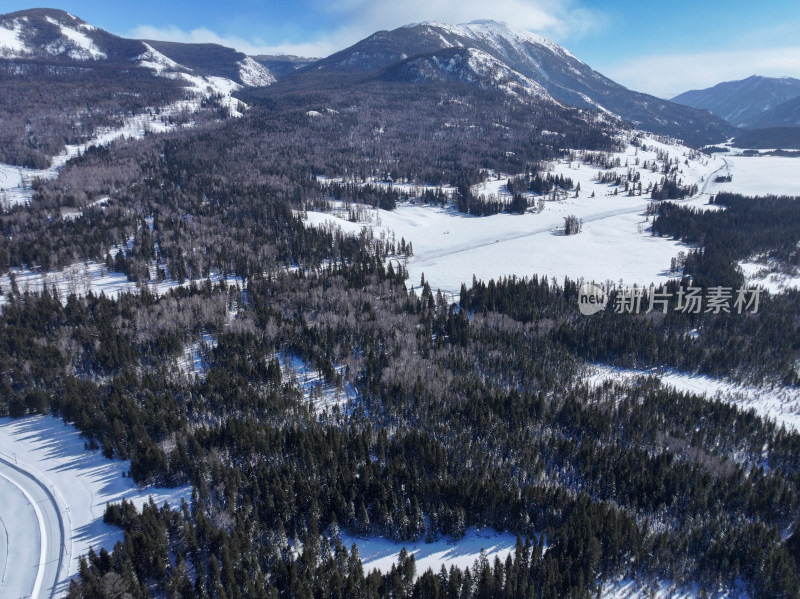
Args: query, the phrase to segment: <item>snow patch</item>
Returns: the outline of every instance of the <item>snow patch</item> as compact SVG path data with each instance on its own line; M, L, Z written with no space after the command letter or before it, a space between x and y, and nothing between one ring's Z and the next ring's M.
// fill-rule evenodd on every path
M71 58L77 60L86 60L90 59L95 60L106 58L106 54L99 50L92 39L85 34L73 28L64 25L58 21L50 17L46 17L46 20L60 29L62 36L68 39L71 44L66 44L61 41L56 41L50 44L47 48L48 53L59 55L65 53Z
M739 266L749 283L757 285L767 290L771 293L781 293L788 290L800 288L800 269L793 265L783 263L773 258L767 258L760 255L747 260L738 262Z
M154 70L157 74L161 74L165 69L174 70L181 70L183 67L148 44L143 42L147 50L143 53L134 59L142 66Z
M452 565L462 569L472 567L484 551L491 565L497 557L504 563L507 556L515 550L517 536L507 532L498 532L492 529L483 529L469 528L461 539L444 538L431 543L426 543L422 540L402 543L395 542L379 537L360 538L342 534L342 544L349 549L354 542L357 546L365 573L375 569L384 574L388 573L398 562L400 551L404 548L415 557L417 578L430 568L436 574L443 565L449 570Z
M16 18L11 24L11 28L8 28L4 25L0 25L0 57L5 58L13 58L23 56L31 52L27 47L21 36L23 32L23 26Z
M311 405L315 413L319 414L332 412L336 407L344 411L358 400L358 394L354 387L345 381L340 388L327 383L319 371L297 356L281 352L277 356L283 372L282 376L303 392L304 400ZM344 374L345 368L341 366L335 366L336 370L340 375Z
M602 365L592 365L583 377L591 386L597 386L608 380L615 382L631 382L640 377L654 376L660 379L662 383L681 392L690 393L726 402L745 410L754 410L759 416L770 419L790 430L800 431L800 389L773 385L757 386L740 384L703 375L656 369L644 370L621 369Z
M258 87L270 85L277 80L268 69L250 57L246 58L238 62L240 79L244 85L251 87Z

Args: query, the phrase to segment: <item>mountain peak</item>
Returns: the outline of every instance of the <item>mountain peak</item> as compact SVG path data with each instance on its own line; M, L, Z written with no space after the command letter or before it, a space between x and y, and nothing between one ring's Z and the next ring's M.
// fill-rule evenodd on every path
M86 25L86 22L74 15L60 9L50 8L32 8L4 14L0 14L0 22L8 20L23 18L44 19L48 18L57 20L65 24L80 25Z
M575 58L570 52L561 46L542 36L520 28L512 26L505 22L488 19L478 19L465 23L454 25L433 21L426 21L405 25L406 29L437 29L446 34L490 44L495 48L506 54L510 46L515 48L522 44L528 43L543 47L559 55ZM465 45L463 40L454 45L461 46Z
M5 58L40 56L62 56L77 60L94 60L103 59L108 56L98 47L94 38L95 28L72 14L56 9L29 9L0 15L0 57Z

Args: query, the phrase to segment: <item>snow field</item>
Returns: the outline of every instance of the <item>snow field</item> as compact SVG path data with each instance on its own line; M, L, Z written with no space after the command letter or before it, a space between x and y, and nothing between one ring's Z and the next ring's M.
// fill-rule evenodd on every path
M717 193L721 191L727 191L749 195L779 195L800 196L800 158L773 156L722 155L721 159L725 161L726 167L723 174L732 174L732 182L718 183L710 182L708 188L710 193Z
M665 154L673 162L677 159L678 177L684 185L697 184L699 193L678 203L707 210L720 209L707 203L711 196L723 189L751 195L774 193L800 193L800 171L797 159L777 157L706 156L681 145L673 145L645 135L639 148L629 144L623 151L606 154L609 161L621 164L607 169L585 163L587 152L574 152L570 159L550 163L548 172L572 179L581 188L577 198L574 191L555 199L542 197L544 210L538 214L535 208L522 215L499 214L487 217L473 217L445 208L403 202L395 211L366 209L367 223L349 223L344 209L332 213L308 212L306 222L313 227L332 222L347 232L358 233L364 225L413 243L414 255L404 262L415 285L423 274L435 289L457 294L461 284L471 285L473 275L484 280L510 275L523 276L546 275L560 282L565 276L588 281L645 285L662 283L681 274L670 272L670 258L694 248L674 240L651 236L652 218L647 216L648 194L628 196L623 188L600 182L599 175L612 172L624 176L631 170L639 174L643 188L661 182ZM490 179L472 188L474 194L511 201L505 186L508 176L493 174ZM584 222L581 234L562 236L564 216L575 215ZM368 183L418 195L425 187L409 184L372 181ZM713 177L733 172L732 183L714 184ZM772 286L777 289L799 284L792 279ZM322 181L341 181L341 178L318 178ZM752 268L753 282L762 283Z
M618 383L635 381L638 377L655 376L664 384L674 388L678 391L704 396L710 399L717 399L734 405L745 410L753 409L759 416L770 419L790 430L800 431L800 389L775 386L761 386L743 385L702 375L655 369L649 370L633 370L616 368L603 365L592 365L587 370L583 378L591 385L597 386L608 380Z

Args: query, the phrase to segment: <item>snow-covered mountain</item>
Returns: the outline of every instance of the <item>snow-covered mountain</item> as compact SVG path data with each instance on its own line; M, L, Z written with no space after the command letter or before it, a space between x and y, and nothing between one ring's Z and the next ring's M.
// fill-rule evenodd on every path
M758 119L753 122L753 127L761 128L772 127L796 127L800 126L800 95L797 96L763 113Z
M286 68L284 75L363 74L387 80L414 82L459 80L524 101L553 102L615 115L643 129L684 139L689 144L715 143L733 135L734 127L708 112L687 107L627 89L590 68L564 48L540 36L493 21L482 20L460 25L424 22L374 34L348 48L300 68ZM119 38L65 12L51 9L35 9L0 15L0 60L51 61L127 67L132 63L149 70L155 76L182 81L197 92L229 95L241 87L262 87L274 83L276 78L262 62L230 48L212 44L192 44ZM319 85L327 85L331 78L318 77Z
M253 87L272 84L275 79L268 69L243 53L214 44L184 44L124 39L93 26L75 16L63 11L52 9L33 9L0 15L0 60L14 60L79 61L87 64L98 63L118 64L126 68L132 63L154 70L157 75L176 77L185 74L192 84L191 77L223 78L231 82L220 86L224 89L239 86Z
M497 80L506 80L513 70L516 74L512 78L524 78L539 85L555 99L568 105L613 113L645 129L682 138L691 144L722 140L735 129L721 119L707 112L680 105L627 89L595 71L564 48L542 37L498 22L482 20L460 25L451 25L429 22L408 25L391 31L379 31L352 46L302 69L306 72L379 73L402 61L421 55L432 57L444 50L459 48L476 50L496 60L490 67L487 62L481 81L491 80L485 70L493 67L498 70ZM446 59L437 61L442 67L453 68L452 54L446 54ZM440 76L446 78L451 76L443 72Z
M472 48L450 48L433 53L420 55L404 60L386 69L379 78L389 81L438 81L459 80L474 84L484 89L497 89L520 98L537 98L545 101L556 102L540 84L512 69L486 52Z
M709 111L735 125L748 128L753 128L786 125L781 120L769 115L771 111L787 101L800 97L800 80L789 77L764 77L755 75L742 80L725 82L706 89L687 91L673 98L673 102Z

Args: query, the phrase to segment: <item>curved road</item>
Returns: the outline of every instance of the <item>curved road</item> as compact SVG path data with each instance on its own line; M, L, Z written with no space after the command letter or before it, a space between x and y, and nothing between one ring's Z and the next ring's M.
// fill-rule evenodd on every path
M65 528L61 513L51 490L42 482L10 461L0 457L0 492L4 498L0 505L0 587L0 595L3 599L32 598L54 598L56 594L64 559Z

